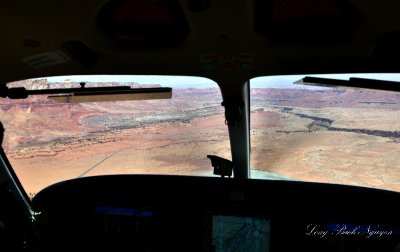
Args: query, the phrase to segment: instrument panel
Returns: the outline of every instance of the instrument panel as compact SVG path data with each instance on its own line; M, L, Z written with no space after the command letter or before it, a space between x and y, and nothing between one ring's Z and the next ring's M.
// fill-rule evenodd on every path
M45 251L69 251L73 249L88 249L96 251L270 251L386 251L391 252L400 244L399 193L358 187L313 183L282 181L254 180L176 176L140 175L115 175L83 178L62 182L49 187L40 192L33 200L33 208L41 213L38 217L38 232L42 239Z

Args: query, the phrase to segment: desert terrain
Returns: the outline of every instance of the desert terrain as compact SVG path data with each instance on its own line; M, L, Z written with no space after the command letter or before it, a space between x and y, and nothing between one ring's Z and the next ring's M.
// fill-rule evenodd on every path
M56 182L80 177L110 174L170 174L212 176L212 166L206 156L211 154L231 159L227 127L224 123L224 115L219 88L206 88L200 89L187 88L173 90L173 99L168 100L72 104L58 104L42 96L21 100L0 99L0 118L6 129L3 147L16 173L28 194L32 196L42 189ZM252 177L284 179L357 185L400 191L400 95L391 93L356 90L323 89L319 90L255 88L251 90L251 155ZM26 83L31 86L38 83Z
M283 175L296 180L356 185L400 191L400 121L400 106L399 95L394 93L359 90L346 90L324 89L319 90L285 89L252 89L252 96L251 130L252 147L251 164L254 169L265 170Z

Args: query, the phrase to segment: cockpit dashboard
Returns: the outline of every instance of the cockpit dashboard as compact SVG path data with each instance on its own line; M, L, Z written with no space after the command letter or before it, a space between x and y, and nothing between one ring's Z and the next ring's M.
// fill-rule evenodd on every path
M398 193L388 191L349 186L288 181L248 180L223 178L146 175L116 175L80 178L59 183L45 189L33 198L33 208L40 213L37 220L39 233L47 251L70 251L79 249L95 251L336 251L394 251L400 240L399 197Z

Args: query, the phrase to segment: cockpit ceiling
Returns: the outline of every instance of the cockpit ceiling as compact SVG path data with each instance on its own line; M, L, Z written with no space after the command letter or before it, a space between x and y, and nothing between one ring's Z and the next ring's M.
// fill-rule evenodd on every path
M156 74L204 76L215 80L222 85L238 85L253 77L265 75L291 74L369 72L397 72L400 67L400 20L398 13L400 2L396 1L301 0L243 1L219 0L126 0L56 1L42 0L34 1L22 0L18 1L1 1L0 6L1 23L0 28L2 32L0 82L4 83L10 81L36 77L85 74Z

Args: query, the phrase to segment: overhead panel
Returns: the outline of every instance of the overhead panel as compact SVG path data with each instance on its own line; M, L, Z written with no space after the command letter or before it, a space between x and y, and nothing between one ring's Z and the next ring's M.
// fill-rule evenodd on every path
M274 40L279 42L299 44L303 43L319 43L323 42L328 43L340 41L348 37L357 28L361 21L361 15L355 6L346 0L277 0L271 1L255 0L254 21L256 31Z
M104 5L98 14L97 21L99 28L111 42L128 46L144 47L149 46L171 46L183 41L189 35L190 31L188 23L182 8L179 2L175 0L113 0Z

